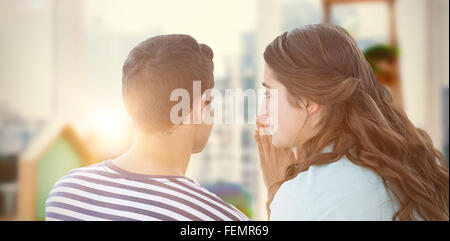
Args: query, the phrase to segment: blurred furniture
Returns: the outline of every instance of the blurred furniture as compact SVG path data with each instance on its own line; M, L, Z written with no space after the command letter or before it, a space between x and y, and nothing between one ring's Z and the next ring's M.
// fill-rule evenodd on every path
M17 182L17 155L1 156L0 154L0 220L5 220L9 219L14 215L16 207Z
M4 156L0 155L0 183L14 182L17 178L17 155L10 155Z
M97 162L96 158L82 140L72 127L64 123L57 122L46 127L36 139L32 141L29 146L19 158L18 177L17 220L45 220L45 203L49 192L57 180L68 173L72 169L93 164Z
M15 213L16 208L17 186L17 182L13 181L11 182L0 182L0 220L8 219L13 217Z
M388 5L389 17L389 44L396 49L398 45L397 40L397 34L395 22L395 0L323 0L323 22L330 22L331 16L331 12L333 5L340 4L346 4L369 3L385 3ZM390 91L392 95L394 105L398 107L403 109L403 101L401 85L401 80L399 76L399 65L398 58L393 59L395 60L389 62L389 73L382 76L377 74L377 79L385 85Z

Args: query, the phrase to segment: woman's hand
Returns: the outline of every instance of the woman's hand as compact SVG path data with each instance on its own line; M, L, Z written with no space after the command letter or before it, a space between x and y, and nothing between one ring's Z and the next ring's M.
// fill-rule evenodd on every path
M268 201L266 205L269 205L280 186L275 184L283 178L283 172L287 165L295 161L295 157L294 154L290 148L277 148L273 146L272 141L272 135L260 135L261 128L267 127L264 121L261 117L258 117L256 122L257 128L254 132L254 137L258 147L260 159L260 164L262 171L264 183L267 189L268 195Z

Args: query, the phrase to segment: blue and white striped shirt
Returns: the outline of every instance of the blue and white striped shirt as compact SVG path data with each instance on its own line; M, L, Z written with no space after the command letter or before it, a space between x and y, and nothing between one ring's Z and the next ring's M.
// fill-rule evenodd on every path
M233 206L225 202L209 191L188 178L180 176L148 175L132 173L117 167L110 159L97 164L72 170L68 174L57 181L48 196L46 203L46 220L153 220L182 220L186 221L193 220L215 220L244 221L250 220L245 215Z

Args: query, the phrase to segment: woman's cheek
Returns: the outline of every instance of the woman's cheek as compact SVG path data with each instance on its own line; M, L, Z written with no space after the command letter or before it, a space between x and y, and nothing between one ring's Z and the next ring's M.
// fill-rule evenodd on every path
M284 144L285 138L279 129L278 129L275 134L272 135L272 143L275 147L280 148L282 148L286 146L285 142Z
M274 134L272 136L272 143L275 147L280 148L287 147L289 142L288 140L290 139L289 121L284 119L282 116L278 116L280 117L277 121L273 127Z

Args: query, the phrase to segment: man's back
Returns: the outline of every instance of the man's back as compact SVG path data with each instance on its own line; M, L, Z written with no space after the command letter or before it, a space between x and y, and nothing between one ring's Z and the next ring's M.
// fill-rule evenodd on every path
M56 183L49 194L46 204L46 220L187 220L250 220L246 216L234 207L188 178L179 176L145 175L128 172L114 165L111 159L91 166L74 169Z

